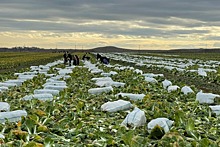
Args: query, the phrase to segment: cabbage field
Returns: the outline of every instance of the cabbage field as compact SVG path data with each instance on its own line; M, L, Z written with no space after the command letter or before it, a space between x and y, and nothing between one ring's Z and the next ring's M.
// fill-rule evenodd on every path
M29 67L32 65L39 65L45 63L54 61L56 59L60 59L62 56L62 54L58 53L53 53L43 52L39 53L33 52L1 52L0 57L0 72L4 72L9 70L18 69Z
M139 55L132 53L102 53L111 59L109 65L105 65L97 61L94 53L89 55L93 58L89 61L80 60L80 66L73 66L63 65L62 54L49 56L51 61L42 59L36 55L33 63L26 68L19 68L10 74L0 74L0 144L3 146L24 146L28 147L59 146L131 146L137 147L148 146L176 146L174 147L182 146L195 147L220 146L220 63L219 58L212 59L182 57L178 55L150 54L145 54ZM10 62L5 62L4 65L13 66ZM29 56L23 56L23 60L28 60ZM1 66L4 60L1 58L0 67Z

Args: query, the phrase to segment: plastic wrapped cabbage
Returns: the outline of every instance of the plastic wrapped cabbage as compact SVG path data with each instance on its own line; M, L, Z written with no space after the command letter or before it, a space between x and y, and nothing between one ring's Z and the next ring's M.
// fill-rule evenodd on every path
M23 116L27 117L25 116L27 116L27 112L24 110L15 110L17 111L4 112L0 112L0 123L4 123L7 119L9 122L16 122L22 119L20 118Z
M200 102L198 103L202 103L213 104L215 99L216 98L220 98L220 95L215 94L211 93L204 93L201 91L197 93L196 96L196 100Z
M165 79L162 83L163 84L163 88L166 89L167 89L167 87L172 85L172 82L168 80Z
M175 121L170 120L166 118L157 118L152 120L148 123L147 128L149 133L151 133L151 132L154 128L154 127L158 125L159 126L164 129L164 132L167 133L174 122Z
M185 86L181 88L181 92L185 94L186 95L189 93L194 93L194 92L189 86Z
M121 125L127 126L130 125L136 127L142 126L145 125L146 121L146 119L144 111L140 110L139 108L135 107L135 109L133 111L128 114L124 120Z
M132 100L142 100L144 98L145 94L139 94L125 93L119 93L115 95L118 96L126 97L130 98Z
M91 94L96 94L107 93L113 91L113 90L112 86L110 86L108 87L96 88L92 88L87 91Z
M132 107L132 105L129 101L121 100L116 100L118 101L108 102L106 103L101 106L101 110L104 111L111 112L115 112L123 110L126 110Z

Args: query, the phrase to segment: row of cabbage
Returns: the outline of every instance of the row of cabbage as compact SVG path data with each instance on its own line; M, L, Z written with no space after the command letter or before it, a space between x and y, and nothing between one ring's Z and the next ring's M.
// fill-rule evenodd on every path
M0 70L6 69L6 70L14 68L16 69L17 68L28 66L33 65L42 64L46 62L50 62L60 58L62 55L59 53L46 53L40 52L42 53L32 52L3 52L5 53L1 53L0 58Z
M46 83L42 86L45 88L41 89L36 89L31 93L23 97L21 100L26 100L37 99L42 101L49 100L49 101L53 100L54 96L58 97L59 96L59 92L66 88L67 88L66 83L65 81L59 79L66 79L70 77L69 75L65 75L71 73L74 67L67 67L66 69L58 68L54 68L54 70L56 70L58 74L49 74L48 71L53 67L56 65L63 63L62 59L54 62L46 64L47 65L31 66L30 68L31 70L26 72L20 73L14 73L14 75L18 78L16 79L12 79L4 81L0 83L0 93L3 92L7 93L9 91L16 87L20 86L26 82L27 83L35 77L36 79L37 75L41 75L44 74L46 78L45 77ZM11 122L16 122L21 121L21 117L23 116L27 117L27 112L24 110L16 110L10 111L10 104L6 102L0 102L0 111L4 111L5 112L0 112L0 123L5 123L6 121ZM5 138L4 135L0 134L1 138Z
M198 73L198 75L203 76L207 76L207 72L212 72L217 73L218 69L220 65L220 61L216 61L212 60L205 61L198 59L194 59L174 58L170 58L151 56L145 56L135 55L123 53L107 53L105 55L114 60L125 61L125 62L134 63L139 66L155 67L160 68L164 68L170 70L176 69L178 71L183 72L187 72ZM190 69L190 67L195 67L198 69Z

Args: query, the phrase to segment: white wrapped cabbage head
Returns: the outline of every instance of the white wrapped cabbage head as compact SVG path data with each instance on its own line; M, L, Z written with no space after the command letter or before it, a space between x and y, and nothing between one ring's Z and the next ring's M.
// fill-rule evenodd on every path
M123 110L126 110L132 107L132 105L129 101L121 100L116 100L118 101L108 102L106 103L101 106L101 110L104 111L111 112L115 112Z
M168 92L177 91L180 87L176 85L172 85L174 86L170 86L167 88Z
M52 85L47 85L43 87L45 88L43 89L49 89L61 91L67 88L67 86L65 85L60 86Z
M32 94L34 95L30 94L32 95L27 95L22 98L22 100L29 100L36 99L44 101L49 100L49 101L53 100L53 95L49 93L45 93L41 94Z
M199 68L198 71L198 75L206 77L207 75L207 74L203 68Z
M117 96L127 97L130 98L132 100L142 100L144 98L145 94L139 94L125 93L119 93L114 96Z
M124 87L125 83L112 81L97 81L95 84L98 86L102 87L105 86L105 87L109 86L120 87Z
M21 120L22 115L23 116L26 117L27 116L27 112L24 110L16 110L14 111L4 112L0 112L0 123L3 123L7 120L6 119L10 122L16 122L20 120Z
M135 109L127 115L125 119L124 120L121 125L125 126L130 125L135 127L144 126L146 122L146 119L144 111L140 110L139 108L135 107Z
M59 95L59 90L47 89L35 89L34 92L34 94L53 94L51 95L55 96Z
M165 79L162 83L163 84L163 88L166 89L167 89L167 87L172 85L172 82L168 80Z
M145 77L145 81L149 82L150 83L158 83L158 82L155 78L149 77Z
M220 95L215 94L211 93L204 93L201 91L197 93L196 96L196 100L200 102L198 103L205 103L210 104L214 103L214 99L216 98L220 98Z
M157 118L152 120L148 123L147 128L149 133L151 133L151 130L157 125L158 125L162 128L163 128L165 133L167 133L174 122L175 121L172 121L166 118Z
M216 105L214 106L209 106L213 112L214 113L217 115L220 115L220 105Z
M10 105L6 102L0 102L0 111L7 111L5 112L10 111Z
M189 93L194 93L194 92L189 86L185 86L181 88L181 92L185 94L186 95Z
M88 93L92 94L96 94L107 93L113 91L113 90L112 86L108 86L110 87L95 88L92 88L88 90Z

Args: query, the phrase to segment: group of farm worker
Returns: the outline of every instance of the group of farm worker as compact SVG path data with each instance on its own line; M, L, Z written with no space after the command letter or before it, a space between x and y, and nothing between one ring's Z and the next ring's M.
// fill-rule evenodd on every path
M72 55L68 52L65 52L63 56L64 60L64 64L67 64L65 63L69 62L69 65L70 67L73 60L73 65L79 65L79 57L76 55Z
M70 67L72 65L72 61L73 61L73 65L79 65L79 57L76 55L71 55L71 53L67 52L65 52L63 56L64 60L64 64L70 63L69 64ZM104 56L101 56L98 52L97 57L96 59L100 61L101 63L105 64L109 64L110 60L110 59ZM90 60L90 57L86 54L88 53L85 53L82 58L82 60Z

